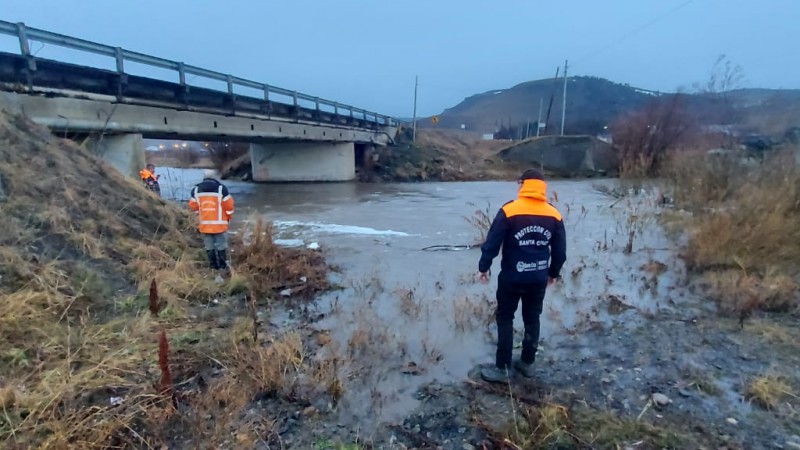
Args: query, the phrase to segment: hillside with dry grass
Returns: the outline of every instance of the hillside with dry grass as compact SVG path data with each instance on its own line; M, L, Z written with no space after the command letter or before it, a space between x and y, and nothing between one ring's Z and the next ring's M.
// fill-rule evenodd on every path
M540 100L543 104L543 121L547 126L547 134L558 134L561 122L563 91L563 78L555 80L551 78L524 82L509 88L500 88L473 95L440 113L438 127L456 130L463 124L467 129L479 133L492 133L504 127L521 129L525 133L528 123L534 124L539 114ZM787 128L799 126L800 89L733 89L732 85L724 88L725 92L705 92L723 88L718 86L714 88L704 88L686 96L689 109L701 124L735 123L749 129L772 135L782 134ZM642 107L655 98L669 97L675 93L660 93L596 77L578 76L569 78L566 106L567 110L565 129L568 134L593 134L601 132L616 119ZM420 126L432 127L430 120L420 120Z

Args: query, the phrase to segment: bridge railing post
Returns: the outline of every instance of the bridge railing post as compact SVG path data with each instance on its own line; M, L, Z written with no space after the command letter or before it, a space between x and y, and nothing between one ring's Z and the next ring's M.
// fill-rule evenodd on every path
M185 66L183 62L178 62L178 66L179 82L180 85L185 87L186 85L186 77Z
M179 79L179 83L181 87L179 94L184 105L188 108L189 100L189 94L188 96L189 89L186 83L186 75L185 64L182 62L178 62L177 64Z
M292 95L293 99L294 115L295 121L299 121L300 111L299 112L298 101L298 95L297 91L293 91Z
M29 41L27 35L25 23L16 23L21 55L25 57L27 61L28 66L28 70L32 71L36 71L36 63L31 54L30 49Z
M124 62L123 51L121 47L116 47L115 50L116 69L118 74L123 74L124 72Z
M270 89L269 85L265 83L263 86L264 97L264 101L267 102L271 101L270 100L270 95L269 97Z
M127 82L127 75L124 70L124 53L122 47L116 47L115 52L116 68L118 79L117 93L117 97L118 101L122 101L123 96Z
M234 115L236 111L236 100L234 92L234 88L233 77L232 75L226 75L227 90L229 98L231 105L231 110Z

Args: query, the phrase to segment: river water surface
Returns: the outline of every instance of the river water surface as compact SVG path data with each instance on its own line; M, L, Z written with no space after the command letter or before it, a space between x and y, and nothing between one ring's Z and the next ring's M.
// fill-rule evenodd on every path
M516 182L397 183L377 184L342 183L322 184L257 184L226 182L235 197L237 222L246 225L259 216L273 222L279 242L288 245L319 244L329 262L340 269L333 279L342 288L322 295L312 306L323 318L313 326L330 334L334 344L324 348L340 357L347 380L341 420L364 424L368 416L375 421L400 419L417 405L415 390L430 381L450 382L464 380L476 366L493 362L495 331L492 317L499 258L493 264L492 283L487 286L475 282L480 249L425 251L426 246L475 244L479 231L464 219L487 207L493 217L499 207L516 196ZM568 242L568 259L562 273L564 279L548 291L542 318L542 334L539 359L558 356L559 345L589 327L636 324L643 314L670 307L686 294L678 283L685 274L661 229L656 224L652 198L644 195L620 201L598 192L597 185L613 185L613 180L550 181L548 194L564 216ZM192 185L200 181L200 171L161 169L163 195L184 201ZM632 233L634 237L630 255L623 251ZM518 341L523 324L517 313Z

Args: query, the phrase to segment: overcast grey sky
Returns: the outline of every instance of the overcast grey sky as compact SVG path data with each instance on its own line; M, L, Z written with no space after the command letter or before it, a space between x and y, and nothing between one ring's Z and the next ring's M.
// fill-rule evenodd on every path
M415 74L420 77L418 114L435 114L474 93L510 87L525 80L552 77L557 66L570 59L570 74L598 76L648 89L671 90L705 80L716 58L723 53L744 69L746 87L800 88L800 58L796 47L800 41L800 0L575 0L565 1L515 0L498 1L462 0L395 1L375 0L247 0L207 1L197 0L0 0L0 19L7 20L201 66L397 116L411 116ZM39 57L62 57L55 48L33 46ZM10 38L0 37L0 51L18 51L18 45Z

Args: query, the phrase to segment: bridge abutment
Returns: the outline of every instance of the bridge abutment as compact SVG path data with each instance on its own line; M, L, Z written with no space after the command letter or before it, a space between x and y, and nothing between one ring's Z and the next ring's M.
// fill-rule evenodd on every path
M252 180L258 182L296 182L319 181L351 181L355 179L355 148L353 142L295 142L289 143L277 143L251 144L250 148L252 167Z
M145 151L143 138L142 134L131 133L127 134L106 135L101 138L94 139L91 144L93 151L102 159L110 164L124 175L134 177L138 177L138 173L145 165Z

